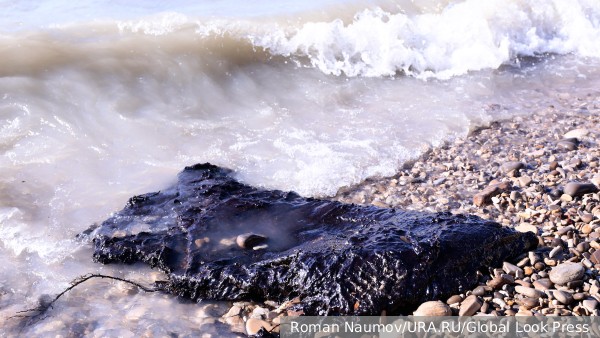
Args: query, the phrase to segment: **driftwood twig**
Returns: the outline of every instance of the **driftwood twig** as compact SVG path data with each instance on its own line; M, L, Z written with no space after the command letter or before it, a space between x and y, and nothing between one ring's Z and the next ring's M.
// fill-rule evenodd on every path
M118 277L99 274L86 274L72 281L70 286L57 295L50 301L41 301L38 307L17 312L17 314L9 318L28 318L26 325L28 325L38 320L43 319L43 316L63 295L79 285L91 279L96 278L118 280L116 281L124 282L137 287L145 292L155 292L160 290L158 288L148 287L133 281Z

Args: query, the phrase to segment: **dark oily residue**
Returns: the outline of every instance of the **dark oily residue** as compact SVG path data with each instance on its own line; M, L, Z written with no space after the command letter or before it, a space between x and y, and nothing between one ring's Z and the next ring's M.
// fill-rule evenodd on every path
M520 233L474 216L394 210L302 197L293 192L258 189L241 183L234 179L230 170L207 164L197 164L181 172L175 185L160 192L132 197L124 209L105 221L92 233L95 247L94 260L101 263L131 263L142 261L169 274L169 280L162 285L165 291L192 299L282 301L300 297L302 302L299 306L309 315L339 314L378 315L385 309L389 314L406 312L426 300L438 299L466 290L477 282L477 270L504 261L536 246L537 239L533 233ZM246 233L259 233L267 238L260 250L240 248L236 243L236 236Z

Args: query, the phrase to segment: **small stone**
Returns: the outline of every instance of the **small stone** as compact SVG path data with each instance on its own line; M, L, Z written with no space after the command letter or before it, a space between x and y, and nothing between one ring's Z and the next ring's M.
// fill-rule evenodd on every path
M590 255L590 261L595 264L600 264L600 250L595 250L593 254Z
M516 285L518 286L515 286L515 291L525 296L532 298L536 298L536 299L541 297L545 294L541 291L537 290L533 288L525 287L520 285Z
M552 294L554 297L556 299L561 303L565 305L568 305L572 303L573 299L572 295L569 293L564 291L556 290L557 291L553 291Z
M590 248L589 243L585 242L580 242L582 243L577 244L576 249L581 253L587 252Z
M573 197L577 197L582 196L585 194L598 192L598 188L594 184L588 183L584 183L572 181L566 184L564 188L564 193Z
M557 257L562 254L563 250L561 246L556 246L551 250L548 257L552 259Z
M541 291L545 291L550 289L554 287L554 283L549 279L547 278L542 278L533 282L533 284L534 288Z
M566 262L553 267L549 274L550 279L554 284L564 285L570 282L574 281L579 280L584 276L585 270L581 264L572 262Z
M446 181L446 177L443 177L438 179L434 181L433 180L433 185L436 186L437 186L445 182Z
M536 270L541 271L545 269L546 267L546 265L542 262L536 262L534 265L534 267Z
M581 228L581 232L584 234L588 234L592 232L593 230L593 228L589 225L591 224L584 224Z
M452 312L449 306L440 301L429 301L420 305L417 309L413 314L416 316L451 316Z
M503 275L495 277L493 279L488 281L487 284L490 287L494 289L500 289L503 285L508 284L510 284L509 285L514 283L514 277L510 275L505 274L501 274Z
M594 312L598 304L598 301L594 299L585 299L587 300L583 300L582 304L584 308L588 310L590 312Z
M552 161L549 165L549 170L551 170L551 171L556 169L558 166L558 162L556 161Z
M517 316L533 316L533 313L531 311L522 309L518 309L520 310L514 315Z
M234 305L229 310L225 315L223 315L224 318L236 316L239 316L241 312L242 308Z
M270 312L269 309L258 306L252 311L252 312L250 315L251 318L257 318L261 319L266 318L269 312Z
M267 241L267 237L262 235L251 233L243 233L245 234L238 235L236 239L236 242L239 247L247 249L251 249L255 247L256 246L263 244Z
M570 225L568 226L562 227L556 231L556 234L559 236L566 234L566 233L575 229L572 225ZM564 244L560 238L554 238L552 241L553 246L560 246Z
M508 262L503 262L503 270L508 274L515 276L520 273L522 274L523 273L522 269L515 265Z
M271 325L267 322L263 320L256 318L249 318L246 322L246 333L249 335L253 335L257 334L260 329L263 328L268 331L270 331L273 329Z
M516 265L521 268L522 268L528 264L530 263L530 261L529 257L525 257L518 261Z
M482 307L480 308L480 312L483 313L487 313L489 311L490 305L487 301L484 301Z
M446 302L448 305L459 303L462 302L462 297L459 295L454 295L449 298L448 299Z
M586 223L590 223L593 219L593 215L589 213L583 213L580 217L582 222Z
M515 225L515 230L525 233L526 232L532 232L536 234L537 234L538 230L536 226L529 223L522 223L516 226Z
M579 301L584 300L586 296L584 293L582 293L578 292L580 293L576 293L572 295L574 300Z
M527 253L531 264L534 264L540 261L540 257L535 252L531 251Z
M473 295L480 296L484 296L486 292L486 290L484 286L477 286L472 292Z
M556 212L560 211L561 208L560 205L553 204L548 206L548 210L553 211L551 212Z
M597 186L600 186L600 175L596 175L590 180L591 182L592 183Z
M557 143L557 147L562 150L570 151L578 149L577 148L577 140L575 139L566 139L558 142Z
M506 182L501 182L499 183L491 184L473 197L473 202L475 206L480 207L487 204L491 204L491 198L497 195L510 189L510 185Z
M517 171L525 167L525 165L521 162L516 161L512 161L510 162L506 162L502 164L501 168L503 172L507 173L511 171Z
M563 135L564 140L565 139L576 139L580 141L586 136L589 134L589 130L585 128L578 128L576 129L571 130Z
M518 304L523 306L528 309L531 309L535 307L539 306L539 300L536 298L523 297L523 298L516 299Z
M560 200L564 202L571 202L573 199L572 195L564 194L560 196Z
M527 176L523 176L519 178L519 184L521 187L525 187L529 186L532 181L531 177Z
M461 303L459 312L459 316L471 316L475 314L481 307L483 304L481 300L478 297L474 295L470 295Z

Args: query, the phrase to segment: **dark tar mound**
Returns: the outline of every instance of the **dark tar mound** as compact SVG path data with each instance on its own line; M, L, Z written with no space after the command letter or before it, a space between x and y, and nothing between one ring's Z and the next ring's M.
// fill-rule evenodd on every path
M406 311L427 300L443 298L468 289L477 281L476 271L520 254L536 245L537 240L533 233L520 233L474 216L402 211L355 205L303 197L291 192L258 189L241 183L234 179L230 170L207 164L199 164L188 168L178 175L178 183L164 191L132 197L125 208L101 224L92 234L95 246L94 259L102 263L132 263L141 261L169 273L169 279L163 286L165 291L193 299L238 300L266 300L284 301L300 296L305 313L311 315L337 314L378 315L385 309L390 314ZM236 243L236 236L249 233L260 234L263 238L253 238L252 247L242 248Z

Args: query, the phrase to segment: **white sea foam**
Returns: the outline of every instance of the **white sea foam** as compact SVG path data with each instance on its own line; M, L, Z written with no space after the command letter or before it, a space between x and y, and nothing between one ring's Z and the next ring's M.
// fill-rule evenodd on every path
M467 0L450 5L438 13L425 13L414 15L387 12L381 9L365 10L357 14L351 23L345 23L340 19L329 22L309 22L290 33L281 31L252 37L253 44L267 48L270 52L287 56L307 55L311 64L328 74L354 76L393 76L399 72L420 77L435 77L445 79L471 71L497 67L518 56L529 56L551 53L563 54L574 53L584 56L600 57L600 2L587 0L577 1L568 0L536 1Z

